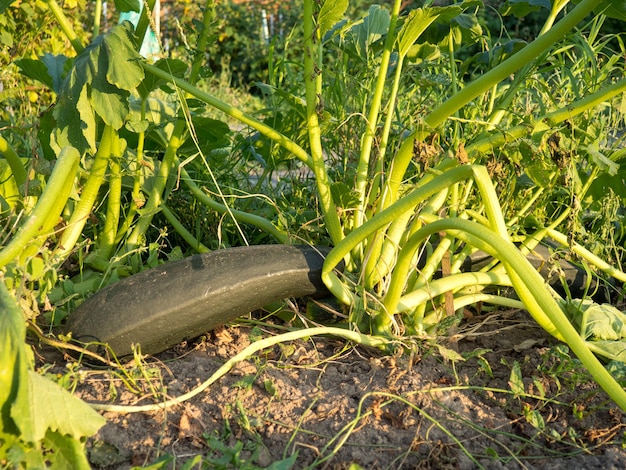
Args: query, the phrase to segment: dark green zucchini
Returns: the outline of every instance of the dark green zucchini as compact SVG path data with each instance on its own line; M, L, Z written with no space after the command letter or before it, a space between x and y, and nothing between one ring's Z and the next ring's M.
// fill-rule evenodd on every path
M286 245L263 245L219 250L164 264L124 279L96 293L71 314L65 329L75 341L107 343L118 357L130 356L133 344L140 344L143 353L156 354L185 340L191 339L272 302L282 299L328 295L320 276L324 258L330 248Z

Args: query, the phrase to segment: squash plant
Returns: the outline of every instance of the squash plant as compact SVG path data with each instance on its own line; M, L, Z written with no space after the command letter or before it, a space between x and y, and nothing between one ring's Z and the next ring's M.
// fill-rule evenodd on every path
M7 245L0 250L0 269L14 262L22 252L40 247L63 210L70 214L53 253L62 261L74 250L105 181L107 189L105 223L97 235L95 249L85 261L95 269L124 275L140 268L142 261L136 254L143 246L154 215L161 210L194 250L206 250L166 206L167 197L178 179L199 202L239 222L253 225L283 244L291 241L288 232L260 214L232 209L223 193L214 198L198 187L180 160L180 151L187 138L195 144L200 157L223 144L217 136L206 148L198 144L200 121L189 107L191 97L222 112L275 143L312 172L325 230L334 247L324 262L323 280L347 313L346 328L375 337L400 340L409 348L411 340L436 338L446 326L457 320L462 307L479 302L524 307L547 332L567 343L615 402L626 411L626 394L595 355L623 361L622 315L608 307L596 308L555 294L525 257L544 238L572 251L590 265L624 283L626 275L574 241L575 234L563 234L557 230L576 207L565 207L554 220L539 221L534 227L520 225L542 193L542 187L514 215L506 215L488 169L476 162L510 142L527 137L543 145L558 126L625 92L626 79L612 76L587 95L545 107L522 124L503 127L505 112L527 77L548 60L557 44L567 46L568 34L591 14L624 17L619 2L584 0L573 6L566 0L555 2L540 36L497 61L488 70L463 84L455 55L461 41L481 35L474 14L482 2L473 0L445 7L425 6L401 16L401 0L394 0L390 11L375 5L356 23L343 20L349 0L303 1L302 78L300 90L278 90L299 110L306 139L301 141L196 87L204 59L198 52L189 68L181 61L164 59L152 64L139 56L136 37L143 37L153 2L149 1L136 28L126 23L113 27L84 48L55 0L46 1L78 54L68 70L22 61L21 68L28 75L56 85L59 98L53 112L57 125L50 139L58 159L43 196ZM329 155L341 155L342 147L327 147L329 129L325 98L337 68L350 61L333 63L326 52L336 46L367 65L370 55L375 56L373 81L368 82L362 108L358 149L344 175L331 166ZM439 53L448 56L451 80L447 99L435 103L409 131L393 135L394 123L409 60L425 60ZM149 118L154 90L172 90L178 104L168 129ZM470 141L462 140L459 125L475 100L488 101L487 113L469 120L480 123L480 133ZM195 51L205 51L216 2L207 0ZM160 159L149 161L143 151L148 129L161 136L165 147ZM611 170L612 159L595 156L599 162L577 189L581 201L599 173ZM478 272L462 272L465 260L480 249L494 259ZM82 169L80 198L65 207L76 182L78 160ZM594 315L613 327L612 335L603 329L593 333ZM433 149L436 135L446 135L448 151ZM130 203L123 206L124 180L130 176ZM14 181L24 177L9 154ZM501 294L501 289L514 288L517 300ZM347 268L341 276L333 270L342 260ZM128 132L135 137L136 147L129 151Z

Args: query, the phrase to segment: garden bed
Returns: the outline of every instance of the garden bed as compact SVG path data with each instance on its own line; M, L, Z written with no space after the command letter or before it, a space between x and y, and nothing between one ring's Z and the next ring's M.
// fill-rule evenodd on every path
M195 458L214 468L303 468L310 465L319 468L348 468L353 463L365 468L616 468L626 468L626 418L576 361L521 311L507 311L471 319L459 329L458 351L468 360L451 362L426 346L410 358L384 356L374 350L348 346L344 342L319 338L277 346L237 365L232 371L194 399L167 410L144 413L104 412L108 422L88 444L90 462L97 468L123 469L155 463L161 458L176 462L176 469ZM201 383L226 361L247 346L254 337L276 333L244 324L218 329L196 343L176 348L129 367L135 393L109 372L83 368L75 370L71 377L80 378L76 394L87 401L134 405L154 402L152 391L166 391L168 397L181 395Z

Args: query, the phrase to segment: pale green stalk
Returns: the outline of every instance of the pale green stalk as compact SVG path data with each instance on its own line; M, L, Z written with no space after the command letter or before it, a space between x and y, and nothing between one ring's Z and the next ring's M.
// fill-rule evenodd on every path
M0 154L3 154L11 169L12 175L18 188L22 186L27 181L27 173L23 163L18 155L6 139L0 135Z
M489 125L487 129L488 130L495 128L500 122L506 113L512 102L515 95L535 62L528 62L515 77L514 81L507 90L504 96L489 119ZM540 36L546 33L553 25L558 15L569 2L569 0L558 0L554 2L553 1L550 13L539 33Z
M234 218L240 222L252 225L262 230L275 238L282 243L288 243L290 239L289 235L275 226L268 220L257 215L231 209L230 210L227 206L216 201L210 197L200 188L195 184L184 168L181 168L181 179L189 189L199 202L220 213L230 213Z
M393 343L386 339L369 336L350 330L333 327L313 327L289 332L255 341L240 352L230 358L204 382L192 390L178 397L169 399L161 403L149 405L138 405L132 406L89 403L91 407L97 410L126 413L155 411L168 408L174 405L180 404L198 395L230 371L238 363L249 358L259 351L280 344L322 335L341 338L368 347L381 349L389 346Z
M106 125L105 127L86 182L82 189L80 199L73 210L69 221L63 232L61 239L57 245L56 254L60 257L66 257L73 249L81 234L85 224L91 213L99 191L102 184L104 182L106 171L112 152L114 141L117 137L116 131L110 126Z
M142 67L149 72L173 84L177 87L213 107L223 112L229 116L254 129L266 137L272 140L291 153L310 168L314 167L311 158L305 150L290 139L273 128L259 121L235 107L226 103L199 89L188 82L173 76L166 71L147 63L141 62Z
M535 320L550 334L567 343L596 381L621 408L626 412L626 392L615 380L594 355L575 329L559 305L546 288L544 279L512 243L483 225L460 219L443 219L427 225L422 229L424 237L444 231L484 251L490 255L501 260L517 294Z
M354 213L353 220L353 227L357 227L362 224L364 217L367 198L366 191L369 171L370 157L372 150L374 139L378 125L380 109L386 82L389 62L396 38L396 26L401 4L401 0L394 0L390 23L384 48L378 69L378 74L367 118L365 134L363 135L360 154L356 172L356 181L355 188L359 201L359 206ZM392 112L392 107L387 111Z
M121 159L122 159L119 136L115 133L113 136L113 141L111 145L111 157L109 160L109 177L108 186L107 209L105 223L103 228L98 237L97 255L104 259L108 260L112 252L117 235L120 216L122 188Z
M304 80L306 92L306 107L307 127L311 152L311 163L310 168L314 171L320 204L324 218L326 229L332 241L336 244L344 237L336 206L330 189L331 183L327 173L321 141L321 133L319 125L318 113L323 105L321 101L322 69L322 44L319 31L314 25L313 0L304 0L304 23L303 27L304 33Z
M484 286L492 285L505 286L511 286L511 282L508 276L502 273L486 272L469 272L455 274L431 281L427 287L422 287L398 297L397 302L390 306L389 314L393 315L411 311L420 305L450 291L455 292L470 286L478 290ZM455 300L454 310L459 308Z
M40 196L36 205L32 212L21 226L8 244L0 250L0 269L24 254L27 247L34 248L39 248L56 225L70 195L80 159L79 151L71 147L64 147L61 151L43 192Z
M102 0L95 0L94 16L93 37L94 38L96 38L100 33L100 29L102 13Z
M164 204L162 204L160 209L163 214L174 229L185 241L189 246L199 253L205 253L211 251L210 249L203 244L188 231L180 222L173 212Z
M59 24L64 33L70 42L76 53L82 52L84 48L82 44L78 38L75 32L73 27L61 8L55 0L44 0L48 7L51 12Z
M471 156L491 153L496 149L507 143L509 143L526 136L530 133L544 131L554 128L559 124L580 114L602 104L623 93L626 92L626 79L622 79L566 106L550 112L534 120L534 128L530 125L525 124L519 125L503 131L495 133L466 147L467 154Z
M425 129L436 128L463 106L489 89L495 84L500 82L516 72L527 64L532 62L552 45L561 39L591 12L599 4L598 0L582 0L576 7L549 30L526 46L511 57L469 84L436 108L424 120ZM419 131L417 135L422 136L426 131Z

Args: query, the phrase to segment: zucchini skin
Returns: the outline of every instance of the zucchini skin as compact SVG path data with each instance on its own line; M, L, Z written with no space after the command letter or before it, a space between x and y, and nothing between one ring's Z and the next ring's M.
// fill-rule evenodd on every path
M142 353L156 354L187 340L197 337L215 328L272 302L288 298L329 295L321 279L322 264L330 248L301 245L259 245L224 249L196 255L152 268L124 279L103 289L81 304L70 316L64 330L76 341L83 343L94 342L107 343L115 355L120 358L132 355L132 344L140 344Z

